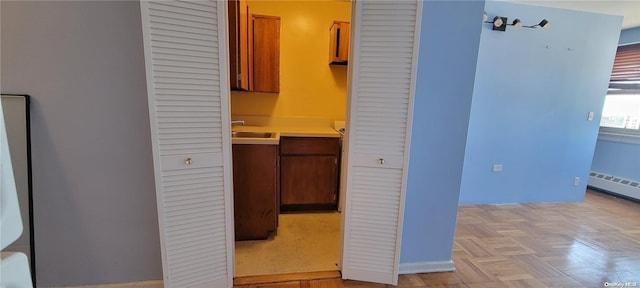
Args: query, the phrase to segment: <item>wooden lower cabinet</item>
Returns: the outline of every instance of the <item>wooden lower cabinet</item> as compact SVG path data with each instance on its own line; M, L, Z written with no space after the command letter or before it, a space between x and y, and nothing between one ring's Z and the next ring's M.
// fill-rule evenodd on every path
M234 144L232 148L233 158L234 209L235 233L235 240L251 240L266 239L269 233L277 229L277 220L279 212L278 193L278 145L246 144Z
M281 138L280 172L281 178L281 211L329 210L336 210L338 188L340 143L338 138L289 137Z

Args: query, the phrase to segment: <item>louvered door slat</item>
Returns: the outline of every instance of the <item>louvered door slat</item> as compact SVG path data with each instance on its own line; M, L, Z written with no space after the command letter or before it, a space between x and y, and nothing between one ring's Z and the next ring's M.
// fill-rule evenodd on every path
M186 55L195 55L201 53L210 51L207 46L192 45L192 46L184 44L180 42L174 41L159 41L154 44L154 48L158 49L159 52L164 51L183 50L188 48L191 53Z
M176 5L167 5L166 3L156 2L149 6L149 14L152 18L152 21L157 19L153 18L156 17L162 19L175 19L182 20L188 23L196 24L210 25L211 27L215 27L215 24L210 21L210 15L215 13L216 7L214 6L208 7L204 9L210 11L201 11L185 9ZM180 3L178 2L174 1L174 3Z
M417 48L422 4L418 1L358 1L356 5L352 55L350 62L352 81L349 124L347 142L347 164L345 245L343 260L343 278L397 284L402 216L404 212L404 195L410 127L417 58Z
M230 200L224 196L230 194L230 151L229 133L221 128L228 126L227 78L220 72L226 70L225 30L224 25L225 3L221 1L185 1L164 0L160 1L142 1L141 6L150 113L156 182L165 287L232 287L231 259L233 244L227 239L231 232L226 215L231 215Z
M202 58L198 57L178 56L174 55L172 56L160 57L156 58L154 66L156 66L162 69L163 68L171 72L171 67L178 67L197 68L201 71L206 71L214 74L212 75L217 75L217 71L214 70L218 67L218 63L211 61L208 59L195 60L192 58ZM183 44L187 45L184 41ZM172 59L166 59L168 58L174 58ZM156 79L159 81L162 79Z
M217 60L207 56L195 55L188 55L173 53L163 53L154 58L157 60L168 60L181 61L189 63L200 63L215 64L219 64ZM180 78L185 79L185 77L175 77ZM179 74L175 76L183 76ZM160 77L160 75L157 76Z
M158 81L164 83L188 84L201 84L199 83L211 84L211 81L215 81L215 79L208 78L210 77L199 74L192 74L188 75L187 73L180 73L172 72L178 75L170 75L171 71L164 74L168 76L160 75L161 71L156 77L158 77ZM185 61L181 63L189 62L190 61ZM172 66L175 67L177 66Z
M177 56L196 57L200 57L203 59L211 59L216 57L216 53L210 53L210 51L198 51L194 50L186 51L179 49L172 48L166 47L158 47L156 44L155 48L160 55L155 57L168 57ZM192 28L185 28L185 30L194 29ZM181 76L183 74L177 74Z

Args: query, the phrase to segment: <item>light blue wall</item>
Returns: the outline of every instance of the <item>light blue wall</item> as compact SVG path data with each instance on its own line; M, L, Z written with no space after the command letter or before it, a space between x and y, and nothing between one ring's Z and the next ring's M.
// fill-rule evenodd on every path
M482 30L466 151L460 200L460 204L582 201L597 137L600 116L618 40L622 17L502 2L487 2L485 10L491 18L497 15L508 17L510 21L517 17L526 25L537 24L543 17L552 22L551 29L513 29L510 25L505 32L492 31L489 23ZM492 173L492 164L503 164L503 173ZM595 112L594 121L586 121L589 111ZM582 178L578 186L573 185L574 177Z
M624 178L634 180L640 180L640 145L610 141L598 140L595 151L591 170Z
M615 175L619 177L640 181L640 145L600 140L598 140L593 158L591 170L607 174ZM640 27L635 28L626 29L621 32L619 44L623 45L636 43L640 43Z
M635 27L637 28L632 28L623 30L621 33L619 43L621 45L640 43L640 27Z
M424 8L417 77L417 81L408 180L404 228L402 242L401 264L450 260L457 213L457 208L470 108L481 29L481 17L485 1L424 1ZM447 23L444 28L436 23ZM455 21L452 21L451 15L455 15Z

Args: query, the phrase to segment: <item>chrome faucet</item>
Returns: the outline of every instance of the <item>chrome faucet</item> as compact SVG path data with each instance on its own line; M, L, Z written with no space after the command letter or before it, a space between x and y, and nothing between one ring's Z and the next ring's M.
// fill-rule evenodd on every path
M233 126L235 124L239 125L243 125L246 123L242 120L231 120L231 125Z

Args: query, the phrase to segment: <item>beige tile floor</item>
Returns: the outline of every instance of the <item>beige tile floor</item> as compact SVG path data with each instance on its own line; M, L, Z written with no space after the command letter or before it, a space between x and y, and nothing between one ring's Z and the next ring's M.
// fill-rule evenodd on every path
M340 214L336 212L322 213L280 214L278 231L275 235L271 235L268 240L248 241L236 241L235 246L235 277L246 276L291 273L336 270L339 256L340 234Z

